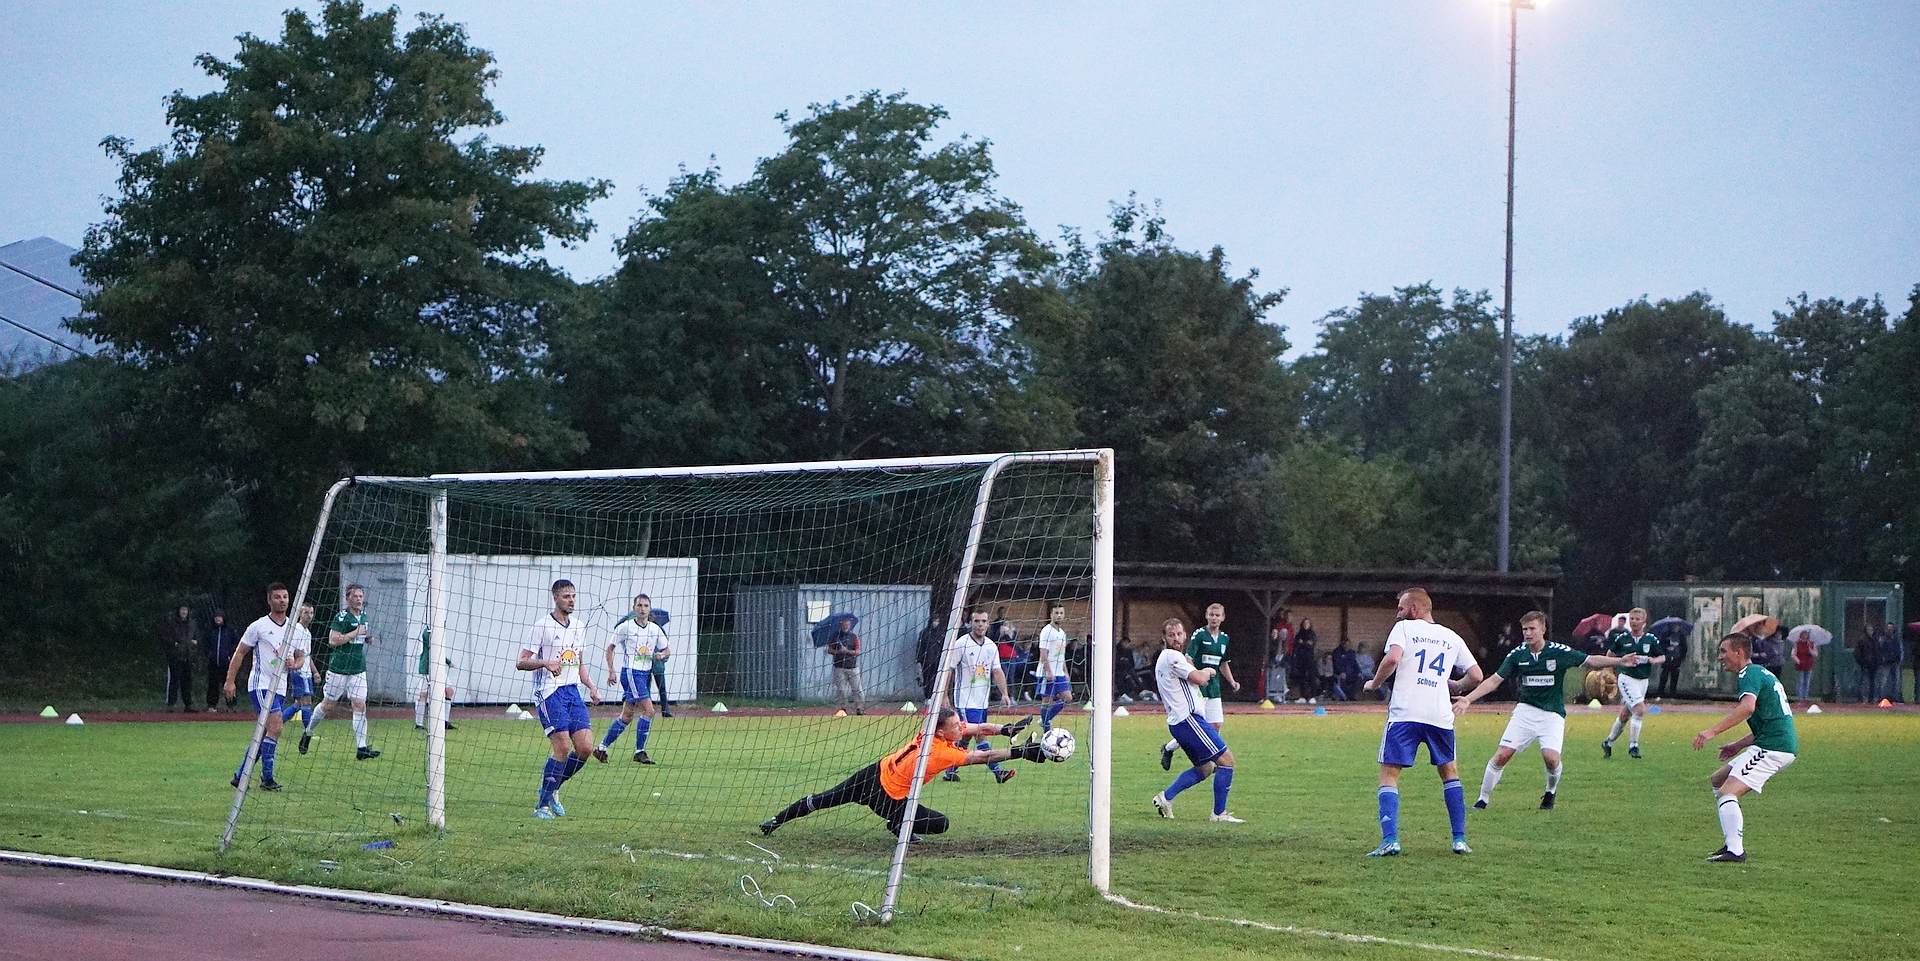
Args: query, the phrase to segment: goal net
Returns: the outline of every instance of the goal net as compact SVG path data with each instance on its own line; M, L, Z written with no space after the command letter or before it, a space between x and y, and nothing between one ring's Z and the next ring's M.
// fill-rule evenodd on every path
M310 605L312 713L291 702L276 739L262 710L221 848L226 869L318 883L678 926L764 930L767 911L888 920L1106 885L1106 758L1110 722L1111 452L1074 451L793 465L348 479L330 490L290 606ZM989 690L988 724L1030 722L1017 741L1037 740L1044 725L1066 729L1078 743L1070 760L964 765L941 777L940 706L970 702ZM1043 629L1059 655L1068 693L1036 663ZM279 791L260 790L270 740ZM983 650L1001 654L999 676L981 665Z

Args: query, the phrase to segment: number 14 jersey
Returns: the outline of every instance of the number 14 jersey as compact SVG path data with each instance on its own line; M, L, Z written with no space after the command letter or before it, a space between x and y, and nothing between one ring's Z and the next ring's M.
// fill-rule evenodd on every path
M1452 629L1427 621L1414 619L1398 621L1389 636L1382 654L1399 646L1401 653L1393 680L1393 688L1388 711L1387 722L1412 721L1450 730L1454 727L1448 682L1452 673L1472 668L1477 663L1465 642Z

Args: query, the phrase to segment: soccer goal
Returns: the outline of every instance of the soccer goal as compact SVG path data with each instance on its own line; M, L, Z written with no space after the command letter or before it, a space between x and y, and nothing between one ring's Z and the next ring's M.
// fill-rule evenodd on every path
M310 604L312 713L290 704L274 750L278 791L259 791L268 710L262 709L219 848L232 867L327 884L509 903L513 906L661 923L736 926L754 912L831 912L879 922L1109 882L1113 485L1111 450L1067 451L745 466L347 478L328 490L289 612ZM1013 757L956 766L956 731ZM986 703L986 712L943 723L941 708Z

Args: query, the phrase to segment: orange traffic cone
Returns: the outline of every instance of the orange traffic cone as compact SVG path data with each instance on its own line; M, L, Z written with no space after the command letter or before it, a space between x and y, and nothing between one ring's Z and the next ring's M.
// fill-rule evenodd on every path
M1890 708L1892 705L1889 699L1883 698L1878 702L1877 706L1883 708Z

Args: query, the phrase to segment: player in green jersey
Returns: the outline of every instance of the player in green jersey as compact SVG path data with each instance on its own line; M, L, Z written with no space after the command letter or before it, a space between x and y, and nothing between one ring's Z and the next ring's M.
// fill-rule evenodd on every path
M1615 656L1637 655L1637 663L1617 671L1621 707L1602 746L1604 757L1611 759L1614 743L1625 728L1630 730L1629 756L1637 759L1641 757L1639 743L1646 710L1645 698L1654 666L1665 662L1662 642L1645 631L1648 616L1645 609L1636 607L1629 612L1626 632L1612 632L1605 643L1608 653Z
M1566 712L1563 693L1565 672L1581 663L1593 668L1634 664L1636 655L1621 657L1593 655L1546 640L1547 618L1541 611L1530 611L1520 619L1524 644L1509 652L1499 667L1478 686L1455 700L1452 711L1462 717L1473 703L1498 688L1503 680L1513 679L1517 693L1515 708L1494 755L1487 764L1475 809L1486 809L1509 760L1537 739L1546 772L1546 790L1540 801L1541 809L1553 809L1563 769L1562 756Z
M1213 603L1206 608L1206 627L1194 631L1189 640L1187 649L1196 668L1216 672L1202 688L1198 714L1217 731L1222 728L1224 717L1222 679L1237 693L1242 686L1233 676L1227 656L1229 636L1221 630L1225 612L1223 604ZM1170 770L1172 758L1179 745L1174 739L1162 745L1161 764L1164 770Z
M365 647L371 640L365 608L366 591L362 584L349 584L345 592L345 605L330 622L327 642L331 650L321 703L315 707L304 729L298 745L299 754L306 754L318 726L324 719L329 705L337 705L342 696L349 700L352 710L352 728L356 745L356 759L365 760L378 757L380 752L371 748L368 741L367 690Z
M1723 636L1718 647L1719 665L1738 676L1738 702L1734 709L1712 726L1698 733L1691 744L1698 751L1718 735L1744 721L1750 728L1750 734L1720 747L1718 755L1725 763L1710 777L1725 845L1706 859L1710 862L1744 862L1744 817L1738 800L1749 791L1761 792L1770 778L1795 762L1797 752L1797 737L1787 694L1776 676L1751 660L1750 638L1745 632Z

